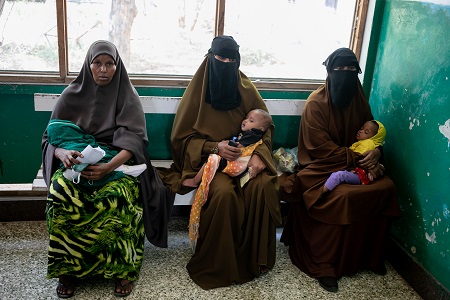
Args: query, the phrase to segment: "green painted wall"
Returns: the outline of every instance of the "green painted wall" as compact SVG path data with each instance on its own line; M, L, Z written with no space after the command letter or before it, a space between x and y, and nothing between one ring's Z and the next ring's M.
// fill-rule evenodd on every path
M61 93L65 87L61 85L56 86L28 85L0 85L0 183L31 183L36 176L41 164L41 138L50 117L51 112L34 112L34 93ZM171 159L170 152L170 136L174 114L146 114L147 128L149 139L149 145L148 150L152 159ZM273 116L275 127L274 149L281 147L292 148L296 146L300 118L293 116ZM177 97L182 96L184 89L176 88L162 88L136 87L138 93L142 96L156 96ZM261 91L261 97L266 98L289 99L306 99L310 92Z
M64 87L58 87L22 85L0 85L0 183L31 183L36 176L37 171L41 164L41 149L40 145L42 134L50 116L50 113L34 111L34 93L60 93Z
M388 133L385 147L387 172L393 179L398 189L398 197L403 215L393 226L393 235L401 247L438 280L446 288L450 290L450 124L450 5L439 5L424 1L397 1L385 1L374 71L370 101L375 117L385 123Z

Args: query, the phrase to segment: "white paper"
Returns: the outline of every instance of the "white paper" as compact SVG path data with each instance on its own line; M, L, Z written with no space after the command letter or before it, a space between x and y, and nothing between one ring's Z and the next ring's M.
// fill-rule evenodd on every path
M82 153L84 157L77 157L77 160L81 162L82 163L91 164L95 164L102 159L105 155L105 151L99 147L94 148L90 145L89 145L80 153Z
M147 169L147 165L145 164L141 164L139 165L122 165L115 169L115 171L121 171L125 174L130 175L136 177L140 175L143 171Z

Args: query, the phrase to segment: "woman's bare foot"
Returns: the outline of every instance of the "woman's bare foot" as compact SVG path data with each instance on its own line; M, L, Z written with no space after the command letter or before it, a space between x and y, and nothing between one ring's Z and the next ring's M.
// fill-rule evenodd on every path
M74 295L75 283L75 278L72 276L64 275L60 275L59 278L58 284L56 289L57 295L60 298L69 298L73 296Z
M199 183L195 181L195 178L187 178L189 179L185 179L182 183L183 186L192 187L198 187Z
M118 278L116 280L114 292L114 295L118 297L125 297L129 295L132 291L133 290L134 282L129 280Z

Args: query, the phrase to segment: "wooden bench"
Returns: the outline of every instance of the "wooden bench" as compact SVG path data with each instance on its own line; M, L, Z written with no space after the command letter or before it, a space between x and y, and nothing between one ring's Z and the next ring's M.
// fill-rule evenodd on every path
M144 112L148 114L175 114L180 101L182 97L140 96ZM271 115L296 116L301 116L306 100L304 99L264 99L266 105ZM60 94L46 94L36 93L34 96L35 111L52 111L53 108ZM193 202L196 190L194 190L189 193L182 195L178 194L176 195L174 205L191 205ZM43 179L42 166L33 182L32 187L33 191L47 191L47 187ZM171 160L153 160L152 162L155 167L169 167L172 162Z

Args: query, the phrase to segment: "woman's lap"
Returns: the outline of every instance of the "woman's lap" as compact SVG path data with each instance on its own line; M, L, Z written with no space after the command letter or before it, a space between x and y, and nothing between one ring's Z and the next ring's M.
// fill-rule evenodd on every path
M263 172L260 176L249 181L247 188L243 191L246 199L251 199L251 201L246 201L247 211L254 213L248 215L248 222L249 226L246 227L247 232L246 236L253 238L247 242L251 243L251 253L257 254L257 266L262 265L272 268L275 263L276 241L276 226L281 224L281 217L279 195L277 176L271 176ZM251 235L254 230L254 226L259 228L258 235Z
M200 218L200 235L195 252L187 266L191 278L204 289L208 289L231 285L234 282L241 283L248 282L259 275L259 263L264 262L272 267L275 260L275 225L266 206L263 192L252 194L243 189L243 193L252 195L245 200L240 196L241 192L234 184L236 181L225 174L218 173L210 186L210 198L204 206ZM260 187L260 191L265 190Z
M345 184L339 186L325 198L320 200L308 210L302 201L291 204L288 220L280 240L288 245L291 259L294 264L307 274L315 278L328 276L337 277L354 274L360 270L366 268L374 270L380 268L384 263L384 250L391 220L399 214L395 191L395 187L390 179L386 177L373 184L366 186L357 186Z
M390 222L389 218L382 216L375 217L353 224L344 225L323 223L310 217L301 203L292 204L288 220L280 241L288 245L291 262L308 275L314 278L325 277L338 277L354 274L363 269L376 269L384 264L386 239Z
M50 236L48 259L48 270L47 277L52 278L65 274L80 277L98 275L108 278L120 277L132 280L137 279L142 262L145 236L142 218L142 206L139 200L139 184L136 179L128 176L109 183L103 187L92 191L80 188L63 177L59 170L52 179L52 184L49 191L47 209L47 224Z
M351 224L363 221L379 215L392 216L399 216L399 210L396 195L396 189L394 183L390 178L386 176L375 181L368 185L360 185L342 184L336 187L332 192L327 194L324 198L316 201L308 210L310 216L317 220L330 224Z

